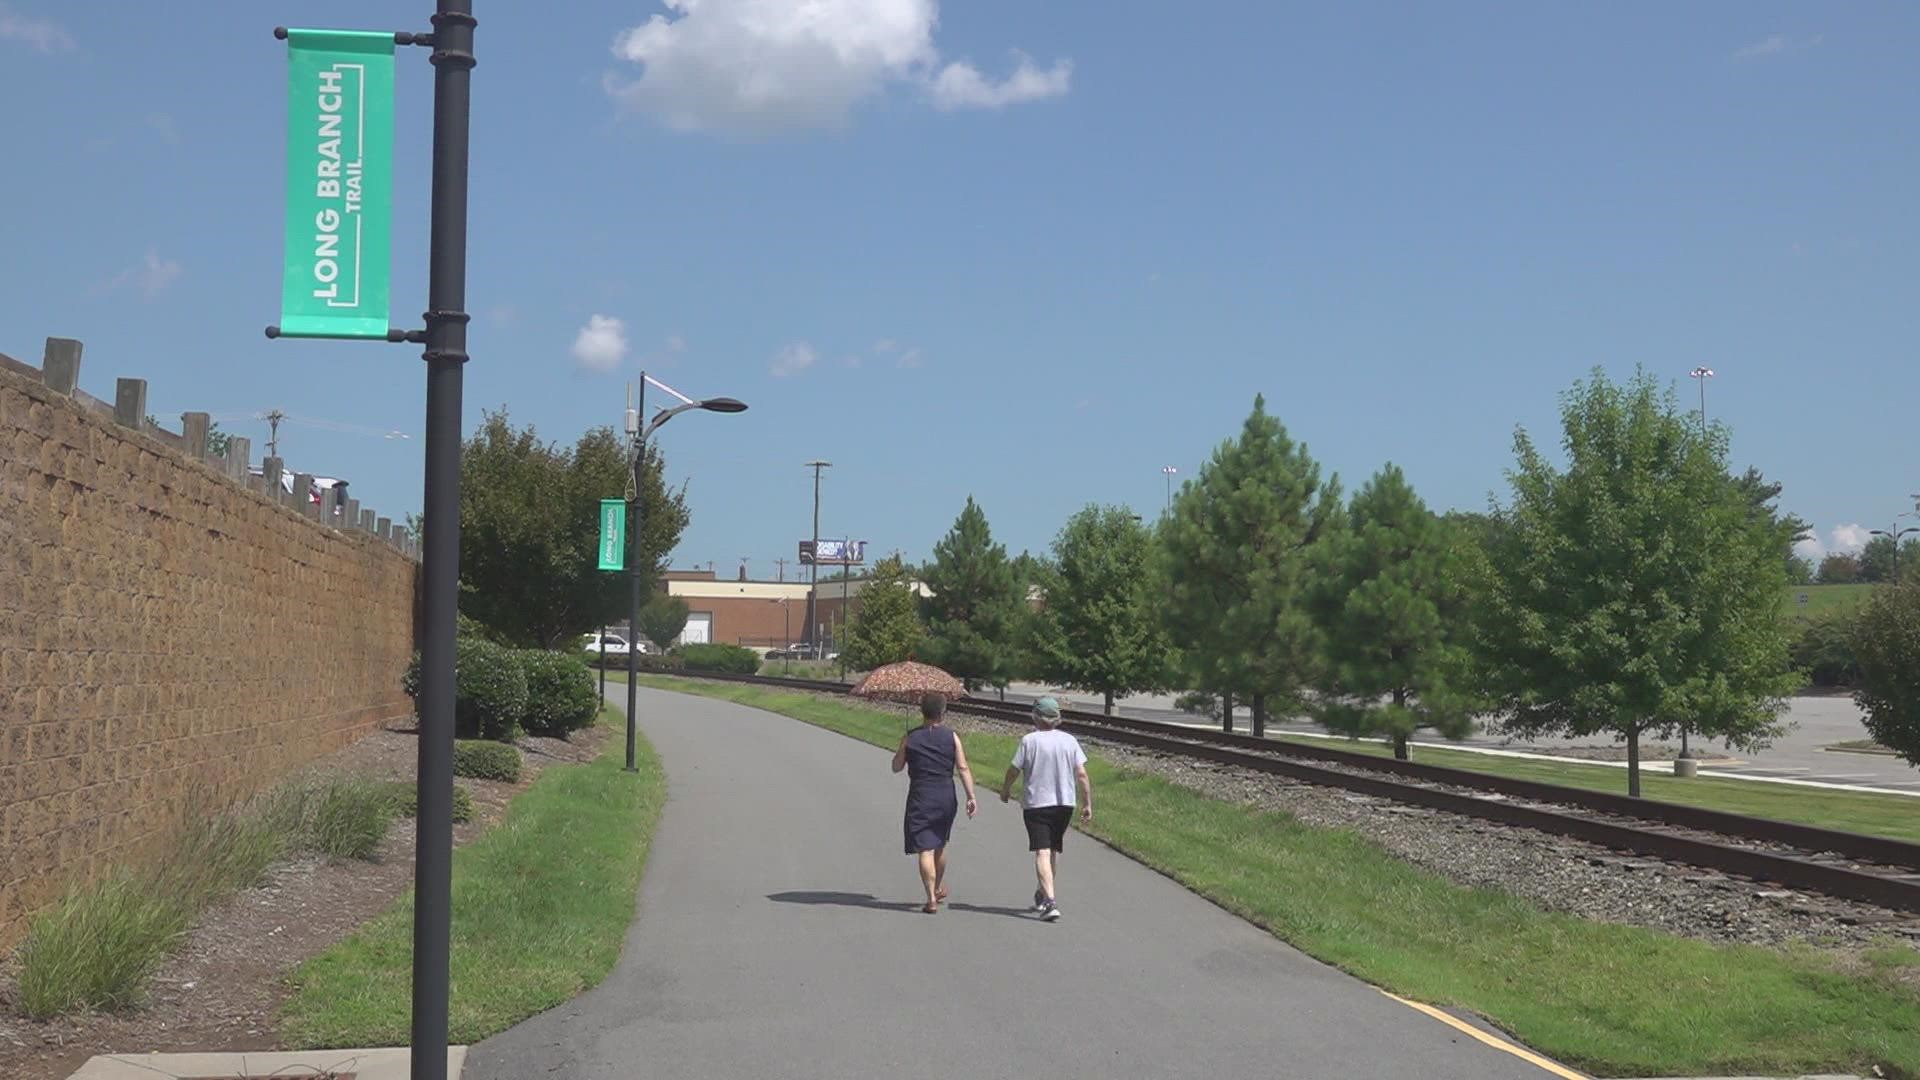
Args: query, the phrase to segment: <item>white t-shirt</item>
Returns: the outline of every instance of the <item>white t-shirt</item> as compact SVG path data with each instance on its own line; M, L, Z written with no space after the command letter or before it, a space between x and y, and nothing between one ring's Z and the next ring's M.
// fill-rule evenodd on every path
M1012 760L1012 766L1022 772L1024 777L1023 807L1029 809L1057 806L1073 807L1076 803L1076 770L1088 760L1075 736L1057 729L1045 729L1031 732L1023 736Z

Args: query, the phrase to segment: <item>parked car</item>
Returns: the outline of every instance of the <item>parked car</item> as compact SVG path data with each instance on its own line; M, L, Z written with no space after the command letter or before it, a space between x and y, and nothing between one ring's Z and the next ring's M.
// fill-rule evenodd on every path
M612 634L601 635L587 634L584 639L582 647L589 657L604 662L617 659L624 660L631 650L630 644L622 638ZM643 647L641 651L643 656L647 650Z

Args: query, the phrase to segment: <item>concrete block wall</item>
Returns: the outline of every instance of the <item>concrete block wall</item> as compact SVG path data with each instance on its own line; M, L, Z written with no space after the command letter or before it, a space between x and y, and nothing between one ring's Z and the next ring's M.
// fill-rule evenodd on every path
M236 440L236 460L206 459L204 414L187 414L181 434L158 430L144 420L144 382L120 379L115 406L77 390L80 343L52 339L42 369L0 356L0 952L18 942L29 916L67 886L154 847L191 818L231 805L295 768L411 711L399 681L413 651L417 541L402 530L380 537L360 526L373 512L341 506L315 507L247 477L246 440Z

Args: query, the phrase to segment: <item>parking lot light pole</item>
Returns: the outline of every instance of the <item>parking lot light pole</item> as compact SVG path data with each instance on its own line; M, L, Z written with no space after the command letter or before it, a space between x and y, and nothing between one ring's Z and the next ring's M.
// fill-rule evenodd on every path
M631 587L628 654L628 684L625 771L637 772L637 654L638 620L644 592L644 578L652 572L651 564L643 568L641 532L643 507L643 473L647 442L654 431L679 414L697 410L721 413L745 412L747 405L733 398L721 397L699 400L691 398L642 372L637 414L643 413L646 386L650 385L679 400L681 404L661 411L642 429L635 434L632 450L632 484L630 500L631 561L630 566Z

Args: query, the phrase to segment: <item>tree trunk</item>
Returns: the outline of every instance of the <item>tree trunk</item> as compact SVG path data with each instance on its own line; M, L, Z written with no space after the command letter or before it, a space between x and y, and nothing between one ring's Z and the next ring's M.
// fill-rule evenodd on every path
M1265 707L1266 695L1262 693L1255 693L1252 697L1252 734L1256 737L1264 737L1265 733L1266 714Z
M1641 787L1639 743L1640 731L1637 726L1628 731L1628 762L1629 796L1636 798L1641 797Z
M1231 694L1222 694L1221 700L1223 732L1232 734L1234 730L1234 720L1233 716L1234 702Z
M1108 716L1112 716L1114 712L1114 694L1110 689L1104 692L1104 715Z
M1409 760L1408 741L1408 735L1397 732L1393 736L1393 747L1395 759L1401 761ZM1394 704L1403 710L1406 704L1407 694L1404 688L1396 688L1393 693Z

